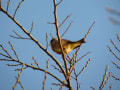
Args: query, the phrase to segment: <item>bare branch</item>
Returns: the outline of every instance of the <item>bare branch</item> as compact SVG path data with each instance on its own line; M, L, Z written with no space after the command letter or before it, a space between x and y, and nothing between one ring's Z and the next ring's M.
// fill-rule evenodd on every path
M57 70L61 73L63 72L60 70L60 69L53 65L51 65L53 68Z
M58 39L58 43L59 41L60 48L62 52L62 56L64 63L66 71L66 73L62 71L67 81L69 89L73 89L72 88L69 75L68 74L68 69L67 62L64 51L63 52L63 48L61 42L61 38L59 33L59 29L57 17L57 7L56 0L53 0L54 6L54 14L55 24L56 30L57 34L56 32ZM58 3L58 5L59 5L59 4ZM68 77L69 77L69 78L68 79Z
M28 33L30 32L27 32L27 31L20 23L15 20L17 19L13 19L13 18L10 14L6 13L6 11L2 8L1 7L1 11L5 14L15 23L20 27L23 32L31 38L31 40L33 40L39 47L40 48L49 56L52 58L52 59L59 67L64 74L65 75L66 75L64 70L62 66L55 57L44 48L31 34Z
M111 75L114 79L120 81L120 78L118 78L114 75Z
M49 67L48 62L49 64L49 60L47 60L46 63L47 63L45 72L45 76L43 82L43 86L42 90L45 90L45 84L47 77L47 72Z
M6 13L7 11L8 13L9 3L10 5L10 0L8 0L7 5Z
M92 52L87 52L87 53L80 57L77 61L78 62L83 58L89 54L90 53Z
M61 44L61 38L59 34L59 28L57 18L57 9L56 0L53 0L54 6L54 13L55 25L57 34L58 40L60 46L61 52L62 50L62 55L65 66L66 69L66 73L64 72L65 73L63 73L66 78L66 74L67 73L68 73L67 61L65 59L65 55L63 51L63 48Z
M118 34L116 34L118 40L120 43L120 39Z
M10 41L8 42L11 47L11 49L14 53L14 54L19 62L19 58L16 52L16 51Z
M63 0L60 0L60 2L56 4L57 6L61 4Z
M8 35L11 37L17 39L26 39L30 40L32 39L23 37L17 33L18 32L13 31L17 36L17 37L12 35Z
M86 33L84 38L88 37L87 36L90 32L90 31L95 23L95 20L90 27L87 33L87 35Z
M70 16L72 16L72 14L71 14L67 16L59 26L59 29L61 27Z
M17 12L17 11L20 7L20 6L24 0L23 0L21 1L20 1L14 13L13 18L15 18L15 16Z
M120 25L120 21L117 20L112 17L110 17L109 20L115 24Z
M39 64L37 62L33 56L32 59L38 68L40 68Z
M81 74L88 65L88 64L91 60L91 58L89 58L89 59L86 63L86 64L77 75L78 76Z
M108 80L110 77L111 76L111 72L109 72L109 76L107 77L107 81L105 78L107 74L107 69L109 68L108 64L105 69L105 72L103 76L103 81L102 79L101 83L99 87L99 90L102 90L105 86L108 81ZM105 82L105 80L106 80L106 81Z
M71 22L65 31L61 36L61 39L63 37L68 30L72 24L73 21L71 21Z
M115 51L114 53L108 45L107 46L107 47L112 54L119 60L120 60L120 59L115 53Z
M46 32L46 51L48 48L48 34Z
M21 74L22 73L24 69L23 68L23 64L20 71L21 72L19 72L17 77L16 78L16 82L14 86L13 84L13 90L15 90L15 88L17 85L18 83L22 89L23 90L24 90L24 88L19 78L20 78Z
M112 62L116 67L116 68L120 69L120 66L117 65L117 63L112 61Z
M95 90L95 88L91 86L90 88L94 90Z
M108 7L106 7L106 10L109 12L117 15L120 16L120 12L119 12Z
M112 40L111 38L110 41L113 45L115 49L119 52L120 52L120 51L117 47L116 45Z
M29 33L31 34L31 33L33 29L33 23L32 21L31 29Z

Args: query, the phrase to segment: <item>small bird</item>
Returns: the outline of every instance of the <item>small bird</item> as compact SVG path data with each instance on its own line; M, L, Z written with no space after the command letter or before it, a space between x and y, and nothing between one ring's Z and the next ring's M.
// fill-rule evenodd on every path
M64 39L61 39L61 43L63 48L63 52L66 54L67 54L73 50L78 47L83 43L86 43L85 38L81 38L83 39L76 41L72 41ZM62 51L61 51L59 43L57 38L53 38L50 42L50 43L52 50L58 54L62 54Z

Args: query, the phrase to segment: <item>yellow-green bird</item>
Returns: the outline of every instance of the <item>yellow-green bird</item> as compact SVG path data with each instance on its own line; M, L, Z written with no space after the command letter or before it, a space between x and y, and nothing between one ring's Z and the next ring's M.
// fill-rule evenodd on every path
M72 41L64 39L61 39L61 43L63 48L64 53L67 54L73 50L78 47L83 43L86 43L85 38L81 38L83 39L76 41ZM50 43L52 50L58 54L62 54L62 51L61 51L59 43L57 38L53 38L50 42Z

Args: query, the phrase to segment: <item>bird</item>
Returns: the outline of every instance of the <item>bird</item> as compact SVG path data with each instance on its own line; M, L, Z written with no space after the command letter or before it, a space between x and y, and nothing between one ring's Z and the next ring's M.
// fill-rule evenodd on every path
M83 38L77 41L73 41L65 39L61 39L61 44L63 48L63 52L66 54L67 54L81 45L81 44L86 43L85 38ZM58 54L62 54L62 53L58 40L58 38L54 38L50 41L50 45L53 51Z

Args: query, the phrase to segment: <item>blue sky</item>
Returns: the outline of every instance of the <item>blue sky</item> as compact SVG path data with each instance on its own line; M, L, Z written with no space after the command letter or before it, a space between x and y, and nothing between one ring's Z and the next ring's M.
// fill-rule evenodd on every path
M95 21L96 22L87 38L86 39L87 43L82 46L78 56L80 57L89 51L91 52L88 56L82 59L76 66L80 71L85 64L88 59L91 58L91 60L87 67L84 71L79 77L79 81L81 85L81 90L91 90L90 87L91 86L95 87L98 90L100 84L103 77L104 72L106 65L109 65L108 73L110 71L114 74L118 76L120 76L119 70L113 65L111 61L114 60L112 61L118 62L114 56L109 52L107 47L105 46L108 45L116 52L110 42L110 37L118 46L119 48L120 44L116 38L116 34L117 32L120 37L120 26L116 25L109 21L109 17L111 16L119 20L120 20L120 18L116 15L110 13L105 10L105 7L109 7L118 11L120 11L120 0L67 0L63 0L62 4L58 7L58 22L59 24L63 21L66 16L72 14L72 15L67 21L60 29L60 34L62 34L65 30L71 21L73 21L73 22L70 28L63 38L75 41L80 39L84 37L92 23ZM46 40L45 42L46 34L47 32L48 36L48 41L52 40L51 39L50 32L55 38L56 36L55 25L48 24L48 22L54 22L53 11L53 0L47 0L49 1L44 0L40 1L41 0L25 0L22 4L18 11L16 15L16 18L27 31L30 31L32 22L33 20L33 24L34 22L32 35L45 47L46 47ZM13 30L20 34L22 36L23 36L27 37L17 25L4 14L0 11L0 44L2 44L8 51L12 53L8 44L8 41L12 41L11 42L14 46L21 60L22 61L29 64L32 62L32 57L33 55L43 69L47 68L46 67L46 60L50 59L49 66L50 64L49 71L50 71L59 77L63 78L62 75L52 68L51 65L56 65L51 59L51 58L46 55L35 43L29 40L19 40L11 38L9 35L14 35ZM20 78L21 81L23 85L26 90L40 90L42 87L42 82L44 78L44 73L39 71L35 71L29 68L25 70L24 70ZM8 64L4 62L0 62L0 90L7 90L12 89L12 87L15 83L16 82L15 75L16 77L18 72L14 71L15 67L9 67L4 64ZM111 84L113 85L112 90L118 90L120 87L120 82L116 81L112 78L111 77L109 81L103 90L109 90L109 85ZM48 76L46 83L46 90L53 88L53 90L57 90L55 89L59 88L50 84L58 81L54 80L51 76ZM20 0L11 0L9 10L8 12L12 15L14 14L14 10L15 10ZM63 63L60 55L58 55L52 51L50 47L48 47L48 50L58 59L60 63ZM2 6L5 10L7 6L7 0L1 0L2 2ZM16 90L21 90L20 86L18 85L17 84ZM75 90L75 82L74 82L73 80L72 85ZM72 55L72 54L75 50L74 51L69 54ZM1 53L1 48L0 51Z

